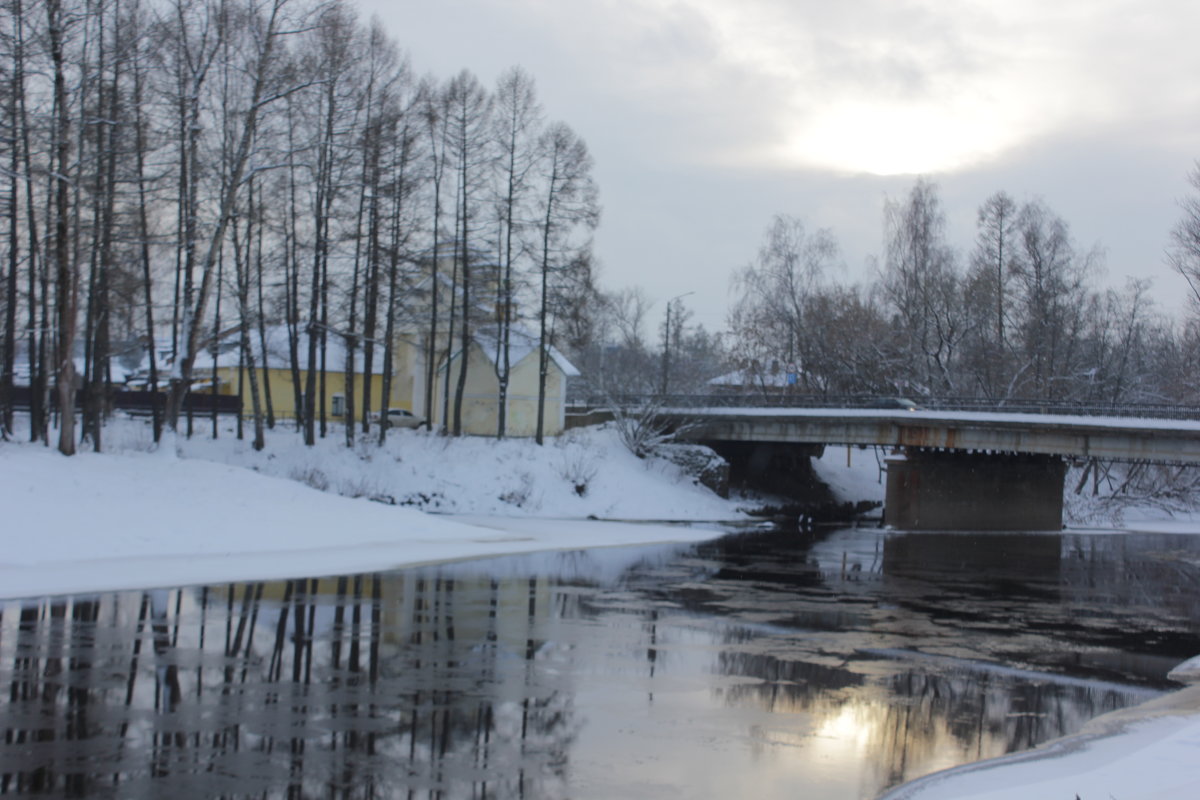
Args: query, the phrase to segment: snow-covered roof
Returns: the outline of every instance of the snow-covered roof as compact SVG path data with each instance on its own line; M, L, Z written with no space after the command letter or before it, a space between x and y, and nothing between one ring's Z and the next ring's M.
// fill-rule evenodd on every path
M513 325L510 331L508 350L510 363L515 365L539 348L539 337L522 328ZM474 340L493 364L499 364L503 344L494 331L482 331L476 333ZM549 357L567 377L577 377L582 373L556 348L551 345L548 349Z
M287 325L278 324L266 327L268 366L274 368L290 367L290 351ZM343 335L330 329L327 335L326 370L330 372L341 372L346 370L346 350ZM216 359L217 367L235 369L240 365L239 332L233 331L222 338L221 347ZM302 370L307 368L309 337L307 331L302 329L297 342L298 359ZM377 341L372 367L372 374L383 374L383 345ZM197 357L196 372L203 372L212 368L213 360L211 353L202 353ZM362 373L364 360L363 342L360 341L355 353L355 371ZM252 329L251 340L257 362L261 362L261 347L257 329Z

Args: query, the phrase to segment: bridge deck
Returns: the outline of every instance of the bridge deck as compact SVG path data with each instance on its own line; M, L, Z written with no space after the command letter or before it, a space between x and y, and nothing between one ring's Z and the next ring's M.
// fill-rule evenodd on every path
M1045 454L1076 458L1095 458L1118 461L1144 461L1178 464L1200 464L1200 422L1154 419L979 412L909 411L846 409L680 408L663 410L664 417L695 425L684 435L693 440L808 443L939 448L972 451Z

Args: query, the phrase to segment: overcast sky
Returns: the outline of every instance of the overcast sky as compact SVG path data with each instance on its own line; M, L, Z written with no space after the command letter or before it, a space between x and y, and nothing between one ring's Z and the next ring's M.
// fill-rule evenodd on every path
M973 245L976 208L1001 188L1021 201L1039 197L1068 222L1080 249L1105 248L1105 285L1122 286L1127 276L1151 277L1161 308L1178 314L1187 288L1164 266L1163 253L1190 170L1200 156L1200 2L1191 0L512 0L358 0L365 18L375 13L410 56L415 71L445 78L469 68L489 87L508 66L521 65L534 76L548 117L569 123L590 145L604 210L595 241L605 287L641 286L660 309L671 296L694 291L685 301L709 330L723 329L732 273L752 260L773 214L797 215L811 228L830 227L841 246L846 281L863 282L873 274L868 261L882 251L882 203L905 195L919 174L937 183L948 214L951 242L965 257Z

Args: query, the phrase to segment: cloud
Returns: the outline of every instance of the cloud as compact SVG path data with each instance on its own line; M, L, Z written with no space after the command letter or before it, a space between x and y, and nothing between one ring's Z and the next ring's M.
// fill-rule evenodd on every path
M1041 196L1068 221L1081 245L1104 244L1111 277L1160 274L1165 233L1179 215L1173 201L1187 190L1183 177L1200 153L1196 135L1200 114L1200 51L1192 40L1200 25L1200 3L1190 0L644 0L358 0L383 15L418 69L446 77L468 67L488 85L507 67L520 63L534 75L548 116L566 120L589 141L606 210L595 244L614 285L640 285L659 300L696 288L689 301L707 325L718 328L726 301L728 271L753 256L768 220L778 211L798 215L813 227L834 227L853 281L870 277L865 262L881 248L880 212L884 198L905 193L917 171L939 182L950 211L952 240L960 249L972 246L977 205L999 188L1023 200ZM1166 292L1172 285L1169 274L1157 284Z
M1199 98L1192 81L1200 62L1189 36L1200 24L1200 5L1184 1L1026 0L939 2L935 0L863 0L841 3L810 0L578 0L570 3L529 0L516 6L538 17L591 74L592 85L611 84L647 123L638 129L661 140L680 139L670 149L676 159L738 166L823 168L884 174L949 171L985 162L1068 128L1091 129L1120 122L1131 115L1172 118Z

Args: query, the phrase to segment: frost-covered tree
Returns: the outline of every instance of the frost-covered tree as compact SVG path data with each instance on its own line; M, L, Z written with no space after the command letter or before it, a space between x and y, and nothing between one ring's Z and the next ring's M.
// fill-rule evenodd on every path
M809 231L801 219L778 214L768 226L755 261L736 273L732 282L736 298L729 314L729 326L734 342L734 356L744 364L765 364L782 361L797 364L800 369L800 387L809 390L817 389L822 379L818 364L824 361L814 306L826 285L827 277L836 265L838 247L832 233L825 229Z
M1179 201L1182 213L1181 217L1171 230L1168 254L1168 261L1172 268L1183 277L1189 288L1194 308L1200 308L1200 162L1196 163L1187 178L1193 192Z
M956 351L968 324L960 298L961 287L956 255L945 238L946 218L935 184L919 179L904 200L886 202L884 211L886 249L880 286L897 320L897 334L905 344L910 369L917 382L911 389L923 393L946 393L958 390L955 362Z

